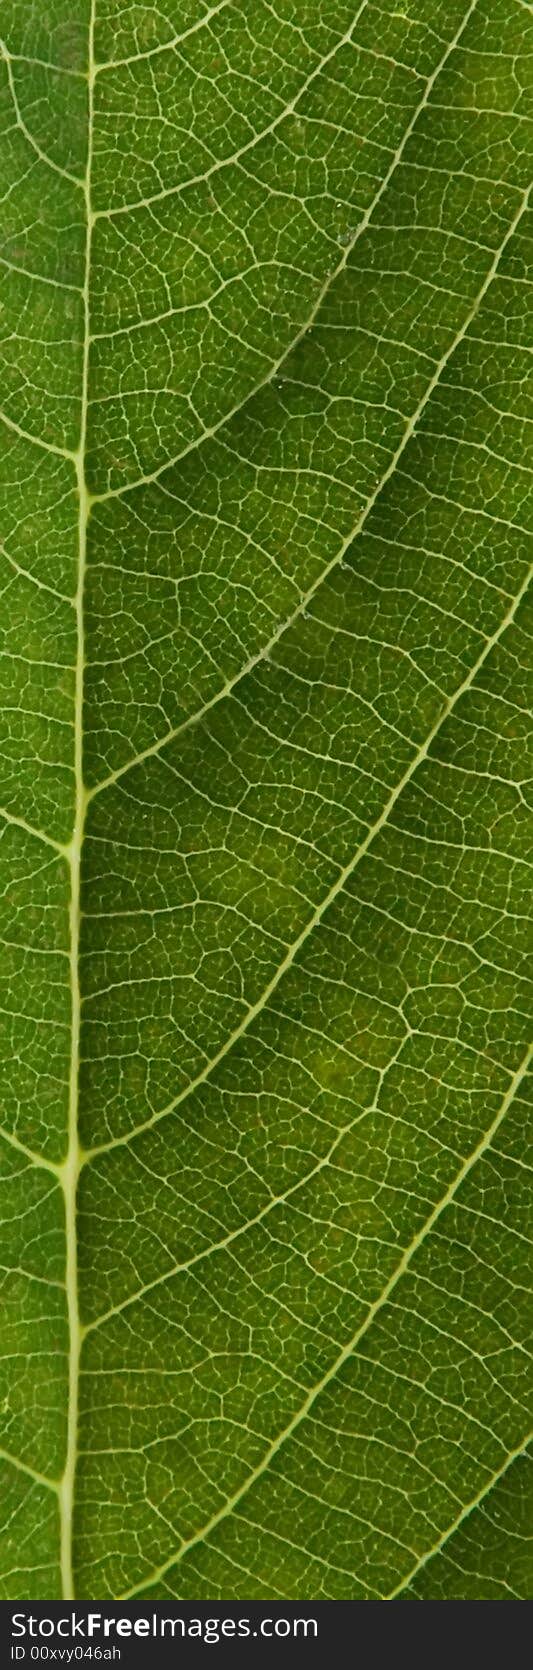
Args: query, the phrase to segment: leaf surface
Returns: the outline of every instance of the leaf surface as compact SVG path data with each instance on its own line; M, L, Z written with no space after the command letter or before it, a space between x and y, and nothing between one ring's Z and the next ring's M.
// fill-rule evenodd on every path
M2 1085L2 1592L6 1597L525 1598L532 1597L528 1276L528 800L528 566L531 550L531 173L533 16L522 0L407 0L400 10L368 0L169 0L161 8L119 0L4 0L0 70L2 643L0 1073Z

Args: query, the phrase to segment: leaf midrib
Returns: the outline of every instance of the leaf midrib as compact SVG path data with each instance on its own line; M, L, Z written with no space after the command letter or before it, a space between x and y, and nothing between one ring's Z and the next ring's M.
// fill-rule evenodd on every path
M78 1447L79 1381L81 1338L78 1285L78 1245L77 1198L81 1153L79 1139L79 1088L81 997L80 975L81 863L87 800L83 772L83 734L85 643L84 597L90 500L86 479L87 432L89 400L91 250L93 223L91 195L91 176L93 149L94 39L96 0L90 0L88 35L88 127L86 169L83 184L86 218L85 264L83 292L83 336L79 442L74 461L79 505L77 586L75 595L76 641L74 716L74 784L75 802L72 838L66 854L70 872L70 907L69 911L71 1024L67 1151L62 1167L58 1169L63 1190L66 1244L65 1278L68 1332L68 1390L65 1465L59 1488L60 1562L63 1599L74 1599L73 1546L74 1496Z

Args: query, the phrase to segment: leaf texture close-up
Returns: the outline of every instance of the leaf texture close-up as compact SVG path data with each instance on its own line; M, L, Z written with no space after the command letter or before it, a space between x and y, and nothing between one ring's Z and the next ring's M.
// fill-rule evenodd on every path
M0 1555L4 1598L533 1599L530 1306L531 1148L528 1144L528 717L532 689L526 592L532 540L532 262L533 10L521 0L238 0L3 0L0 57L0 368L1 398L0 1045L1 1127Z

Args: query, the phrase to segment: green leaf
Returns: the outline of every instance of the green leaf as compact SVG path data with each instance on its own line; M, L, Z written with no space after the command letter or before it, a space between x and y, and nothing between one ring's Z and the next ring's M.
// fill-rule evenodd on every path
M2 499L1 976L2 1183L1 1514L5 1597L530 1598L533 1589L526 1444L531 1422L527 1295L527 814L527 575L531 536L531 311L525 286L531 255L532 15L524 0L406 0L401 8L356 0L95 0L4 0L1 72Z

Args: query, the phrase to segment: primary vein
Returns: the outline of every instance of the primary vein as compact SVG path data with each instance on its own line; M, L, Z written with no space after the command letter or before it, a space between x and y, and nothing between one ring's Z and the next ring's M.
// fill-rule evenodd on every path
M79 1367L81 1337L78 1298L77 1194L80 1161L78 1114L80 1018L81 1004L79 977L80 895L80 872L86 801L83 774L84 609L87 530L90 507L85 475L89 371L91 238L92 234L91 182L94 80L94 24L95 0L91 0L88 42L88 143L84 190L86 214L86 239L83 299L84 331L79 445L75 461L79 500L77 589L75 602L77 639L75 682L75 726L74 751L75 801L73 834L68 852L70 867L70 953L71 1043L69 1083L68 1147L61 1173L64 1193L66 1238L66 1283L69 1343L68 1416L65 1466L60 1488L60 1555L63 1598L74 1599L72 1535L78 1423Z

